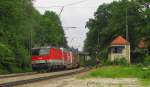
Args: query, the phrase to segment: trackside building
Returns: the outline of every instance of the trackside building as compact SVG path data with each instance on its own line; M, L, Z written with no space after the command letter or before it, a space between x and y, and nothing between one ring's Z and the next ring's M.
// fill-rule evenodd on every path
M130 62L130 44L126 39L121 36L119 36L115 38L111 43L109 50L109 55L108 53L109 60L113 62L114 60L124 58L128 61L129 64Z

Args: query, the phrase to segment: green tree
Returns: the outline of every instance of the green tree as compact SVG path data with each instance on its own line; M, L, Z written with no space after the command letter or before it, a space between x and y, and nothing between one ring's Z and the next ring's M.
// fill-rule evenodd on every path
M38 40L36 41L41 40L40 43L41 41L41 45L45 45L58 46L65 46L65 47L67 46L65 37L63 36L65 36L64 33L61 23L61 22L57 14L53 12L46 11L44 15L43 15L41 19L41 23L42 29L38 30L37 33L37 38L42 38L40 39L36 39Z
M131 46L131 52L137 48L139 42L138 41L143 37L147 38L148 45L149 43L150 45L149 41L148 43L150 35L148 34L150 30L149 29L149 22L150 24L149 17L149 11L148 13L147 8L144 7L146 10L144 10L141 4L134 0L129 1L127 0L121 0L119 1L115 1L109 4L106 4L100 5L94 15L94 19L89 19L86 26L89 28L89 32L87 34L87 38L85 42L85 47L84 49L88 51L92 54L95 55L96 51L100 52L99 53L100 54L104 54L99 56L106 56L108 52L102 50L107 50L111 42L116 36L121 35L125 37L126 37L126 24L128 25L129 37L128 41L130 42ZM94 49L99 49L97 50ZM127 23L126 21L127 19ZM104 53L100 53L102 52Z
M14 63L15 67L19 68L20 70L24 71L28 69L31 69L31 55L30 57L31 48L35 46L44 46L45 44L49 45L67 46L65 36L64 38L64 33L63 29L61 25L61 22L58 16L53 12L47 12L43 15L42 15L36 10L35 9L32 4L32 0L0 0L0 42L3 43L4 47L9 49L12 53L11 55L13 56L15 62ZM7 63L6 62L2 64L5 65L3 64L7 65ZM8 65L14 65L13 64L13 63L9 64ZM6 68L8 67L4 66L2 67ZM0 62L1 62L4 60L2 59ZM3 55L6 56L7 59L7 55ZM3 51L1 48L0 50Z
M11 66L15 64L15 58L12 51L8 48L9 47L1 43L0 44L0 68L4 70L8 70L10 72L14 71L13 70L13 66Z

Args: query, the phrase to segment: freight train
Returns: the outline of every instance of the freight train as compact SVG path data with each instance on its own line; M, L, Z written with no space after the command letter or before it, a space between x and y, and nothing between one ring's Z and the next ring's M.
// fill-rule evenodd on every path
M74 50L69 50L64 48L50 47L42 47L38 48L32 48L32 66L33 70L38 71L45 70L49 71L57 69L67 69L78 68L80 66L79 62L79 58L78 51Z

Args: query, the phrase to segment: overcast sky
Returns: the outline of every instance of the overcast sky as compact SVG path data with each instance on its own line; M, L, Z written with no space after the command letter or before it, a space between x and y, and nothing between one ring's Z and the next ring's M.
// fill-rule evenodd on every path
M62 22L63 28L64 26L66 36L67 38L68 44L70 47L79 48L79 50L82 50L84 43L85 38L86 40L86 34L88 31L88 29L85 29L85 25L89 18L93 18L93 15L94 13L98 7L100 5L104 3L109 3L113 1L114 0L35 0L34 3L34 5L38 11L42 14L47 10L56 12L58 14L60 13L62 8L61 6L65 6L60 16ZM78 27L74 29L69 28L68 30L66 27ZM73 5L68 5L71 4ZM78 3L79 2L81 3Z

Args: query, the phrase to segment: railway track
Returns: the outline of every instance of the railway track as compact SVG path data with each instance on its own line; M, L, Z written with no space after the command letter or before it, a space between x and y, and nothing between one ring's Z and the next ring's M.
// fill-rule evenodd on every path
M22 73L12 74L0 75L0 79L7 78L15 77L22 76L26 76L31 75L40 74L40 72L27 72L29 73ZM50 71L52 72L56 72L61 71L59 70L57 71ZM41 72L42 73L47 73L45 72ZM65 71L65 70L64 69L64 71Z
M39 74L36 72L30 72L28 73L24 73L12 74L4 75L0 75L0 79L13 77L22 76L30 75Z
M0 87L11 87L25 84L30 83L41 81L49 79L58 78L59 77L71 75L79 73L88 71L89 70L91 69L89 68L80 68L78 69L72 70L64 71L57 73L59 72L52 73L54 74L48 74L50 75L40 77L27 79L23 80L12 81L10 82L0 83Z
M12 74L0 75L0 79L7 78L15 77L22 76L26 76L31 75L40 74L40 72L27 72L29 73L24 73ZM58 72L56 71L51 71L54 72ZM42 72L45 73L47 72ZM64 71L65 71L65 70L64 69Z

